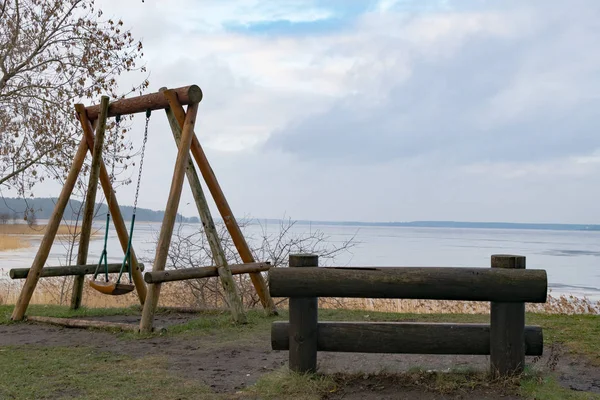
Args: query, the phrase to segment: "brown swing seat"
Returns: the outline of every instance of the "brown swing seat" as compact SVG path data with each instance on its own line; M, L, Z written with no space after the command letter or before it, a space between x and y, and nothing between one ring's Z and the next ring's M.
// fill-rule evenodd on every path
M109 295L121 295L126 294L132 292L135 288L134 284L129 284L109 282L104 282L94 280L89 282L90 286L101 293Z

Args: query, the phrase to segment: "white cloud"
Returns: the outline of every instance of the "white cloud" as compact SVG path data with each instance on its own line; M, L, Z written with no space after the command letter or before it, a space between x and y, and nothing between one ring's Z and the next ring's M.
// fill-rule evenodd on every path
M592 199L598 195L599 160L595 118L600 90L600 57L594 49L599 32L594 18L595 2L500 2L463 11L454 3L439 6L437 12L407 12L398 1L382 1L343 28L319 34L259 35L227 30L228 23L241 25L282 20L293 22L324 21L339 14L334 7L321 2L237 0L228 2L180 0L129 5L113 0L104 0L106 14L121 14L136 37L143 37L152 91L162 86L177 87L197 82L206 94L200 108L197 133L237 214L276 218L286 213L295 218L379 220L440 219L600 222L600 216ZM142 206L163 208L176 151L165 118L153 112L148 150L149 162L144 180ZM132 138L141 144L142 118L138 118ZM125 204L133 188L122 189ZM186 213L196 214L191 206L181 206ZM497 198L499 192L520 196ZM182 204L192 199L186 190Z

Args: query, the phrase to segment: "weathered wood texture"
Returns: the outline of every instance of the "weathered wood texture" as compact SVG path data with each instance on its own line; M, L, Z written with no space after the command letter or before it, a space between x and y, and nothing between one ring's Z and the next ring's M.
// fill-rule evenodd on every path
M101 99L99 118L94 121L97 123L95 140L87 189L83 214L83 218L80 235L77 259L77 265L85 265L87 261L88 252L95 209L95 204L100 171L100 166L102 159L102 150L104 142L109 101L109 96L102 96ZM76 276L73 282L70 307L72 309L78 309L81 305L83 294L84 276Z
M241 258L244 263L253 263L255 260L237 222L206 156L195 134L192 139L191 147L191 151L210 192L235 246ZM250 277L264 308L269 315L277 315L277 310L267 288L266 282L260 273L251 273ZM169 105L180 126L183 127L185 113L181 104L177 101L170 101Z
M145 283L159 283L195 279L214 277L218 276L217 266L207 266L205 267L199 267L175 270L159 271L149 271L144 274ZM235 264L229 265L232 275L255 273L263 271L268 271L272 266L268 263L258 263L240 264Z
M268 275L271 297L296 297L301 296L332 297L383 298L481 301L531 302L542 303L546 301L547 291L547 276L544 270L518 270L478 268L405 267L398 268L323 268L275 268L270 270Z
M226 310L218 310L209 308L191 307L167 306L157 306L157 312L177 313L190 314L195 314L211 312L220 311L226 312Z
M177 154L169 195L166 206L159 236L153 267L153 271L162 271L165 269L168 253L184 180L189 158L190 146L194 133L193 129L195 124L198 108L198 103L191 103L188 107L183 126L181 139ZM155 311L157 306L160 293L160 283L150 285L142 313L142 317L140 323L140 331L145 333L151 331Z
M124 331L130 331L137 332L139 328L137 325L104 321L86 320L65 318L45 317L39 316L27 316L27 321L46 323L60 326L78 328L91 328L112 329L116 329Z
M236 286L217 232L211 213L192 159L188 157L186 174L196 205L211 251L213 260L217 267L217 271L231 311L233 319L238 324L246 323L247 320L242 301ZM171 109L167 107L166 112L177 147L180 147L181 137L181 128ZM177 101L175 92L162 87L161 91L167 99L171 98L171 102Z
M64 211L77 180L77 178L85 160L87 152L87 145L85 140L82 140L78 148L66 179L53 211L48 221L47 227L33 262L29 273L18 298L15 307L11 316L11 320L18 321L22 320L24 316L48 256L60 224Z
M317 324L318 322L318 297L293 297L289 299L289 366L292 371L304 373L309 372L316 372L317 364L318 332ZM314 255L291 255L289 258L289 267L292 269L310 268L318 266L318 256Z
M318 322L317 351L344 352L413 354L445 354L490 355L490 324L425 323L385 322ZM524 354L531 356L541 355L543 351L543 337L542 328L537 326L526 326L525 330L524 343ZM273 350L289 350L289 322L273 322L271 330L271 344Z
M46 267L41 270L40 278L52 277L75 276L82 276L93 274L96 268L96 264L89 264L85 265L78 265L64 266ZM9 275L11 279L26 279L31 268L16 268L9 271ZM107 265L109 273L118 273L121 267L121 263L112 263ZM144 264L139 264L140 271L144 271Z
M110 104L108 112L108 117L112 117L118 115L124 115L145 112L148 110L166 109L169 105L167 101L161 92L156 92L150 94L118 100ZM175 93L180 104L185 105L194 103L198 103L202 100L203 94L199 86L195 85L171 89ZM88 119L93 120L97 118L100 112L100 105L94 105L86 108Z
M520 373L524 370L525 360L524 338L525 316L525 302L518 303L512 302L511 303L492 301L490 310L491 332L491 343L490 368L493 376L506 376ZM522 256L504 255L492 255L491 260L491 266L493 270L497 270L521 272L526 269L526 258Z
M111 218L124 254L127 249L129 238L129 234L123 218L120 209L111 181L109 174L103 161L100 161L100 182L106 198L111 215ZM143 306L147 293L147 289L140 270L136 254L132 245L130 252L131 256L131 271L139 301ZM78 112L84 135L89 151L93 152L95 139L93 133L92 126L85 113L85 109L82 105Z

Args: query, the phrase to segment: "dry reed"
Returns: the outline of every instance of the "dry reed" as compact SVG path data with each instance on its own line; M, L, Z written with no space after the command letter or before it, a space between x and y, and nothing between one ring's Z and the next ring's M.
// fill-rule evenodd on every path
M47 225L38 225L18 224L0 224L0 234L9 235L44 235L46 231ZM59 226L57 233L59 235L68 235L77 234L80 227L79 226L75 227L68 225L63 225Z
M327 309L350 309L377 312L432 314L489 314L489 302L426 300L332 298L320 298L319 307ZM161 291L160 306L171 307L225 308L227 306L218 278L203 279L203 293L199 293L195 286L191 286L184 281L163 284ZM549 295L546 303L536 304L528 303L525 308L530 312L550 314L600 314L600 302L594 302L586 298L580 298L573 296L557 296ZM72 284L72 277L66 278L50 278L42 279L32 299L32 304L54 304L65 305L69 303ZM102 308L125 307L139 304L136 293L120 296L108 296L98 293L86 284L84 288L83 305L90 308ZM254 289L248 276L236 276L237 284L243 296L246 308L261 307L254 294ZM0 286L0 302L14 304L23 282L12 281L1 281ZM278 297L275 301L279 309L287 309L287 299Z
M28 241L18 237L8 235L0 234L0 251L5 251L12 250L29 247L31 245Z

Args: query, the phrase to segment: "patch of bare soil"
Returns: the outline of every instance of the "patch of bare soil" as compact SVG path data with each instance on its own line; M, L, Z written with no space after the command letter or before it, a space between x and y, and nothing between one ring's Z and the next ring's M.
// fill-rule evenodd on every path
M538 361L534 360L539 369L554 373L559 383L564 387L572 390L596 393L600 394L600 367L592 364L584 358L570 355L564 347L559 345L553 345L545 349L545 356Z
M376 375L353 376L349 378L345 376L335 377L340 389L335 391L325 398L329 400L363 400L369 398L376 398L382 400L403 399L426 400L447 400L470 399L493 400L516 400L522 398L514 394L515 390L499 385L494 385L486 387L477 387L470 389L445 389L437 387L435 374L431 374L407 376L401 375L380 374Z
M0 346L19 345L68 346L85 346L138 358L146 356L164 356L172 373L205 383L217 393L233 393L256 382L260 376L286 365L288 360L287 351L271 351L269 330L258 332L255 337L245 337L225 342L217 335L187 336L157 336L146 339L128 339L109 332L58 327L39 323L20 323L0 326ZM499 393L492 388L481 387L469 392L455 392L444 394L425 390L419 385L405 385L392 376L416 367L426 370L445 371L458 368L485 371L489 364L489 357L481 356L395 355L382 354L336 353L319 352L319 372L330 374L368 374L371 378L351 380L328 398L335 399L363 399L367 398L390 399L481 399L486 400L519 398L509 393ZM591 366L585 360L567 355L561 347L546 348L544 357L537 359L528 358L528 364L535 363L536 368L552 370L565 387L577 390L600 392L600 368ZM156 326L166 327L185 322L199 316L192 314L167 313L156 315ZM109 316L95 319L138 324L139 316ZM372 378L373 374L383 374L389 378Z

